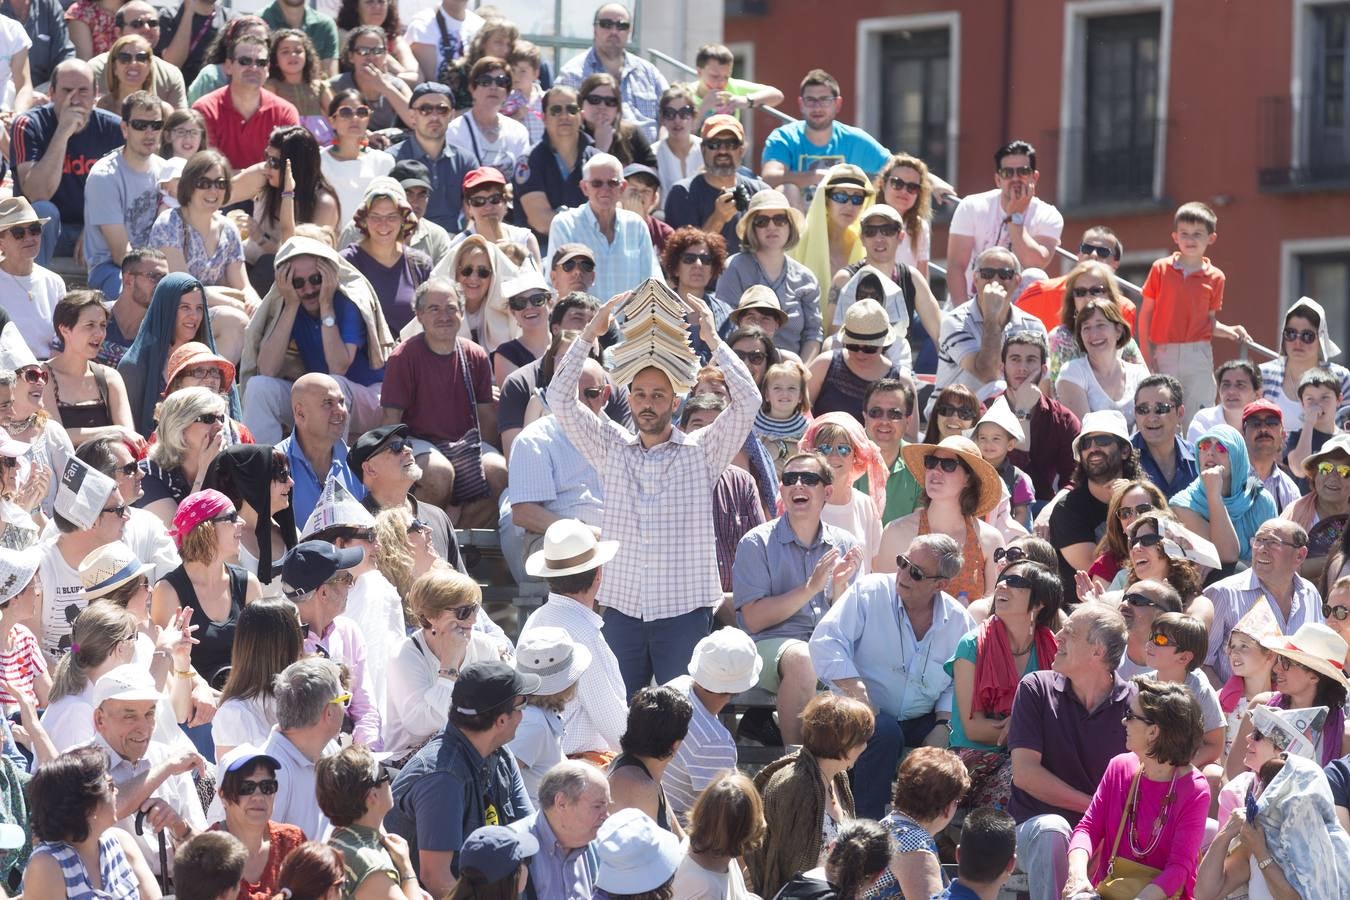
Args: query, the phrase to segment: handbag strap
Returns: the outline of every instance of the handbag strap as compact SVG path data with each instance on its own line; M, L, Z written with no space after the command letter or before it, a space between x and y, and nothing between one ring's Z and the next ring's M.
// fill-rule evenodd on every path
M463 347L463 343L457 337L456 344L457 355L463 372L464 379L470 402L470 409L474 423L474 429L480 429L479 420L477 410L476 394L473 384L472 376Z
M1133 777L1131 788L1122 811L1120 821L1115 838L1109 860L1112 864L1116 857L1128 818L1130 809L1136 798L1142 773L1142 767Z

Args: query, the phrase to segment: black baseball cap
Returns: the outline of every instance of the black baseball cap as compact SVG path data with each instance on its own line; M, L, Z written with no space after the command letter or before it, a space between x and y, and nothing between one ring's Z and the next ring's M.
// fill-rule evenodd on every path
M287 552L280 562L278 568L287 596L292 599L310 593L333 578L339 571L351 568L361 563L364 557L364 549L358 547L341 549L326 541L310 540L298 544Z
M453 688L451 708L463 715L478 715L499 710L516 697L534 694L543 683L539 676L519 671L511 665L500 661L489 661L470 664L461 670Z
M423 82L418 84L413 88L411 96L409 100L409 105L415 102L422 97L431 94L439 95L444 97L449 101L453 101L453 95L449 87L439 82Z
M364 462L379 452L387 443L396 438L406 438L409 432L408 425L398 424L380 426L369 430L359 437L348 453L348 468L361 481Z
M431 176L428 168L422 161L411 159L398 161L387 175L399 182L405 189L411 187L421 187L432 190Z

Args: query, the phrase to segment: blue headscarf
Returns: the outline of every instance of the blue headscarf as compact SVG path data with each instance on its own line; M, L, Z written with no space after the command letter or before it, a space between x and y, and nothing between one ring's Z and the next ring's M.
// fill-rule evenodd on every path
M125 384L136 431L148 437L155 428L155 411L164 389L163 371L169 354L180 298L193 289L201 291L204 299L206 292L201 282L189 273L171 272L160 280L134 340L117 367ZM214 354L216 348L208 316L204 316L196 334L192 339L208 346ZM236 419L240 416L237 388L232 387L228 396L229 414Z
M1250 539L1262 523L1277 516L1277 511L1274 501L1264 489L1261 481L1251 469L1245 441L1235 429L1226 424L1219 424L1205 431L1196 443L1211 439L1219 441L1227 451L1231 479L1229 488L1222 501L1236 532L1239 543L1239 558L1248 562L1251 556ZM1193 482L1170 499L1170 506L1190 509L1208 521L1209 512L1207 491L1201 477L1197 476Z

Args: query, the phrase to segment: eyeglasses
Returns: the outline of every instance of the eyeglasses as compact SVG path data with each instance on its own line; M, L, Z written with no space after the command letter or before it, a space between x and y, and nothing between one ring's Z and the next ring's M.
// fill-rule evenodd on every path
M1028 558L1026 552L1020 547L1008 548L998 547L994 552L993 558L996 564L1001 563L1005 560L1010 564L1016 563L1024 560Z
M489 279L493 274L491 269L485 266L479 266L465 265L459 271L459 277L464 278L469 278L475 276L481 279Z
M429 524L419 519L415 519L410 522L406 532L410 536L414 534L430 534L432 529Z
M737 356L744 362L749 365L760 365L764 364L767 358L766 352L762 350L745 351L739 350L734 350Z
M923 459L924 468L927 470L935 470L940 468L944 472L949 474L953 473L960 467L961 463L957 458L951 457L938 457L934 454L926 454Z
M672 121L676 119L692 119L695 113L694 107L689 106L679 108L667 107L661 107L661 119L668 121Z
M156 29L160 28L158 18L144 17L135 20L123 22L121 27L133 29Z
M503 204L505 201L505 194L498 192L488 194L481 194L466 198L469 205L475 208L479 208L490 205L494 206Z
M21 240L26 237L35 237L41 235L43 229L41 224L35 222L24 225L18 225L8 229L9 235L16 240Z
M432 116L445 117L450 115L452 111L452 107L447 104L430 103L419 106L411 107L415 112L427 116Z
M355 576L349 571L344 570L337 573L325 582L325 584L342 587L350 587L354 584Z
M1142 715L1135 714L1131 711L1127 711L1122 717L1122 722L1138 721L1148 725L1153 725L1154 721Z
M276 794L279 788L279 783L277 779L265 779L256 781L250 780L241 781L236 791L240 797L250 796L257 792L265 796L270 796Z
M582 392L585 397L593 400L599 398L605 388L602 387L591 387L587 388L583 388Z
M36 367L28 367L18 374L22 377L25 382L35 385L44 384L49 380L49 373L44 369Z
M681 263L687 265L693 265L698 264L708 266L712 264L713 258L710 253L703 253L683 252L680 258Z
M1107 449L1118 445L1118 440L1114 435L1100 434L1091 434L1080 439L1080 449L1084 447L1093 447L1101 449Z
M976 411L966 407L948 403L943 403L935 406L934 411L934 415L940 417L956 417L966 421L973 421L976 417Z
M277 466L273 472L272 477L272 481L276 483L287 483L291 478L291 471L289 466Z
M814 487L819 485L823 482L823 478L820 474L815 472L795 471L791 472L784 472L780 479L783 486L790 486L800 484L809 487Z
M1320 462L1317 467L1318 474L1323 476L1332 474L1334 472L1341 479L1350 478L1350 464L1343 463L1339 464L1328 462Z
M909 413L901 409L893 408L870 407L866 411L866 418L874 420L879 420L884 418L890 421L901 421L908 417Z
M1095 285L1087 287L1075 287L1073 290L1073 296L1077 298L1082 298L1090 296L1099 297L1103 297L1109 295L1109 289L1104 285Z
M834 455L844 458L851 456L853 452L853 447L849 444L844 443L839 445L825 444L817 444L813 450L827 457Z
M530 307L544 307L548 302L551 295L545 292L523 296L511 297L508 301L509 308L516 311L523 311Z
M1117 515L1122 521L1136 517L1145 514L1156 509L1152 503L1145 503L1132 506L1121 506L1117 511Z
M1273 429L1282 426L1282 418L1272 415L1261 417L1251 416L1243 420L1244 429L1248 427Z
M547 112L550 116L575 115L580 112L580 106L576 104L553 104L548 107Z
M807 106L817 106L826 105L832 103L839 98L838 94L833 93L827 96L811 96L801 95L799 98L801 103Z
M1102 259L1108 259L1114 257L1115 253L1113 248L1096 245L1084 242L1080 244L1079 251L1080 255L1094 255Z
M348 708L353 698L352 692L345 692L329 701L329 703L340 705L344 710Z
M1177 647L1178 645L1176 641L1165 634L1156 632L1149 636L1148 643L1160 648Z
M590 179L588 183L592 189L597 190L608 188L611 189L618 189L622 183L622 180L617 178L611 178L609 179Z
M1034 586L1031 579L1025 576L1019 574L1006 572L998 576L996 583L1005 583L1010 587L1016 589L1030 589Z
M215 366L201 366L182 371L181 376L191 378L200 381L215 380L219 382L223 380L223 375L220 369Z
M611 108L617 108L619 105L619 98L611 96L604 96L591 94L583 98L583 103L594 106L602 105Z
M586 274L594 272L596 267L592 260L583 258L577 259L573 258L565 261L560 264L560 268L564 271L570 273L574 271L579 267L582 272Z
M369 118L373 112L369 106L363 105L356 107L343 106L336 111L336 117L344 119L360 118L362 119Z
M861 233L864 238L868 238L880 236L893 237L898 235L900 231L900 226L892 222L891 223L875 224L865 224L861 226Z
M226 420L226 415L221 413L207 413L196 416L193 422L208 425L214 425L223 424Z
M1250 545L1255 548L1260 549L1265 549L1280 545L1297 549L1300 545L1291 542L1285 541L1277 537L1267 534L1259 534L1250 539Z
M869 355L873 355L877 354L881 351L881 347L874 345L867 345L852 343L844 344L845 350L851 353L859 353Z
M913 581L934 580L939 579L941 576L925 574L921 568L909 560L902 554L898 554L896 558L897 566L899 570L907 572Z
M986 281L996 280L1005 281L1010 281L1018 278L1018 272L1012 268L1006 267L982 267L977 270L978 277Z
M192 126L180 126L172 129L171 134L174 139L199 138L203 137L203 130Z
M909 181L896 176L891 176L887 178L887 183L890 188L899 191L903 191L917 197L921 193L922 185L920 181Z
M232 60L235 65L246 68L266 68L268 65L268 60L264 57L255 58L245 57L239 57Z
M710 139L703 141L702 146L711 151L716 152L726 150L735 150L741 148L743 145L741 141L733 138L725 138L721 139Z
M1162 535L1155 533L1147 533L1137 535L1130 540L1130 547L1140 546L1145 547L1152 547L1160 545L1163 540Z
M1014 177L1029 177L1036 171L1029 164L1024 166L1004 166L997 169L997 174L1004 179L1010 179Z
M857 194L841 191L832 191L827 194L828 199L833 202L841 204L851 204L855 206L861 206L866 200L865 194Z
M771 224L778 227L785 227L789 225L790 219L788 215L784 213L779 213L771 216L758 216L754 219L753 226L758 229L767 227Z
M1139 608L1157 607L1159 605L1148 597L1140 593L1131 592L1125 594L1121 599L1132 607Z
M512 85L512 80L511 76L504 74L495 75L485 74L477 77L473 82L474 86L481 87L491 87L508 88Z
M1274 666L1282 671L1287 671L1295 667L1307 672L1314 672L1315 670L1286 656L1278 655L1275 661Z
M102 509L99 514L111 514L118 518L127 518L129 506L126 504L121 504L111 507Z
M369 46L365 47L355 47L351 48L351 52L362 57L381 56L385 56L387 52L386 48L381 46Z
M313 287L318 287L322 285L323 281L323 275L318 272L314 272L307 277L293 277L291 280L291 285L294 290L298 291L303 289L307 283Z
M1283 337L1285 341L1292 342L1300 341L1305 344L1310 345L1316 343L1319 337L1318 332L1306 329L1302 330L1291 328L1285 328L1283 331Z
M219 178L213 179L203 177L196 180L196 188L203 191L212 189L220 191L226 190L229 186L229 181L225 178Z
M609 30L628 31L631 27L631 23L627 21L607 18L601 18L596 20L596 26L604 30Z
M123 64L140 63L148 63L152 55L147 51L131 52L133 51L121 51L116 54L116 61Z
M1222 455L1227 455L1228 451L1227 447L1217 439L1210 438L1201 441L1197 443L1197 449L1202 452L1214 450Z
M1350 606L1333 606L1327 603L1323 603L1321 608L1324 619L1329 619L1334 618L1343 621L1350 619Z
M264 161L264 165L268 168L275 170L279 170L283 168L284 160L281 156L266 154Z
M1134 408L1136 416L1147 416L1151 414L1162 416L1170 413L1177 408L1176 404L1164 402L1156 402L1151 405L1147 402L1136 404Z

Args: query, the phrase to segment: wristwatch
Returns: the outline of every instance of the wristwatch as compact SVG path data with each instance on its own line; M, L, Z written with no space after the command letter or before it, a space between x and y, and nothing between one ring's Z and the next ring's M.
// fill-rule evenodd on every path
M321 321L322 326L327 327L331 327L335 326L336 322L335 316L329 315L324 317Z
M1274 861L1273 857L1269 856L1264 859L1258 861L1258 869L1263 871L1269 867Z
M1024 224L1024 215L1021 213L1014 213L1009 218L1009 220L1012 224L1020 226Z

